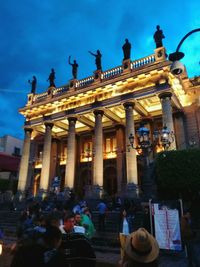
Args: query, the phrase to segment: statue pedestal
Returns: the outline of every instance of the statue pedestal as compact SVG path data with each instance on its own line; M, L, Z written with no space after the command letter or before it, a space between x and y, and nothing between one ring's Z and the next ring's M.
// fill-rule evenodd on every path
M70 80L69 81L69 91L71 92L76 90L76 85L77 79L72 79Z
M129 59L124 60L122 61L123 69L123 73L126 73L131 71L131 60Z
M165 47L160 47L158 48L157 48L154 50L155 54L155 61L157 62L161 61L165 61L166 59L166 51Z
M53 96L53 90L57 88L54 87L53 86L49 87L47 91L48 97L48 98L52 98Z
M101 70L97 70L95 71L94 72L94 81L95 83L100 82L101 82L101 75L102 71Z

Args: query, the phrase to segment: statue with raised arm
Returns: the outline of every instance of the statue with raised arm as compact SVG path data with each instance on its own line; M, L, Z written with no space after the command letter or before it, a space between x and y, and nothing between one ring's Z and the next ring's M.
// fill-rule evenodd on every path
M72 64L71 61L71 55L70 57L69 55L68 62L72 67L72 74L74 79L78 79L77 78L78 65L75 59Z
M91 52L92 51L88 51L89 53L95 57L95 62L97 69L98 70L102 70L101 62L101 58L102 56L99 49L98 51L97 49L97 53L96 54Z
M34 94L35 94L36 90L37 81L36 76L33 76L33 77L32 81L28 80L28 83L32 84L31 85L31 93Z
M130 59L131 49L131 44L128 40L126 37L124 45L122 47L123 52L124 56L123 60L125 60Z
M163 46L162 39L165 38L165 37L162 30L161 30L159 25L157 25L156 30L157 28L156 33L155 31L153 38L154 36L154 40L156 44L156 48L162 47Z
M52 67L51 72L47 80L47 82L48 80L50 84L49 87L55 87L55 82L54 84L55 76L55 72L53 68Z

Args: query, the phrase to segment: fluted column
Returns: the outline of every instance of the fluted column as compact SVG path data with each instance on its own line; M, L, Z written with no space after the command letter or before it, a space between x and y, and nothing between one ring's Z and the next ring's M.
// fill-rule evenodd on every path
M45 125L45 131L44 144L42 162L42 166L40 182L40 192L45 193L45 195L47 191L49 186L49 179L50 169L51 151L51 147L52 131L53 123L49 122L46 122Z
M170 92L163 92L165 93L161 93L159 96L161 102L162 108L162 113L163 127L166 126L167 126L168 129L174 133L174 126L172 112L171 99L172 93ZM169 150L177 149L176 148L176 143L174 138L174 142L172 142L169 148Z
M26 128L24 129L25 133L25 137L24 139L23 150L20 165L19 175L18 186L18 192L24 193L27 187L27 183L28 169L29 165L30 149L31 136L32 130L31 128Z
M70 188L70 189L74 187L75 171L75 127L76 121L77 119L73 117L69 118L68 117L69 125L68 139L67 146L67 161L65 173L65 188Z
M132 197L137 197L138 193L138 182L137 167L137 163L136 150L131 148L130 148L128 152L126 154L126 165L127 179L127 183L128 191L133 191L132 192ZM134 103L130 102L132 103L124 103L126 122L126 146L127 148L130 147L130 143L129 138L130 134L134 134L132 135L135 136L135 129L134 124L133 111ZM128 193L130 196L130 192Z
M93 183L95 186L99 186L102 187L103 185L103 134L102 121L103 111L99 110L95 110L97 111L94 111L95 119L95 127L94 146L94 154L95 152L94 158Z

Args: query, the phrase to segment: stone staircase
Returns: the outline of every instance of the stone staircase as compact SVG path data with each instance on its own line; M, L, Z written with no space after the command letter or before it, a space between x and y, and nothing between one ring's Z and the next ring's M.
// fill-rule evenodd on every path
M11 211L1 210L0 213L0 228L3 232L4 236L3 235L3 240L4 244L8 245L11 244L17 240L17 229L19 222L19 220L20 212L16 211Z

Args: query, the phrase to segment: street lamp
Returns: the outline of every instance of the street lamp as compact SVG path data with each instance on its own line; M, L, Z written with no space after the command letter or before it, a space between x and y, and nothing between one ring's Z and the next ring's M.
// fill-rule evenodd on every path
M200 28L196 28L198 29L195 29L186 34L181 40L177 47L175 52L170 54L169 55L169 60L173 62L170 69L171 73L175 75L181 75L184 70L184 65L178 60L180 60L184 57L184 53L179 51L180 47L187 37L196 32L200 31Z
M129 141L132 148L137 150L138 151L142 150L142 153L146 155L148 153L151 151L152 145L150 138L150 132L148 128L144 127L144 125L140 125L142 126L137 130L136 134L138 141L138 146L134 147L134 142L135 138L133 134L131 133L129 136ZM167 128L167 126L164 126L161 131L155 130L153 134L153 137L155 145L162 143L161 144L165 151L166 150L170 147L171 143L173 143L175 138L174 137L174 133Z

